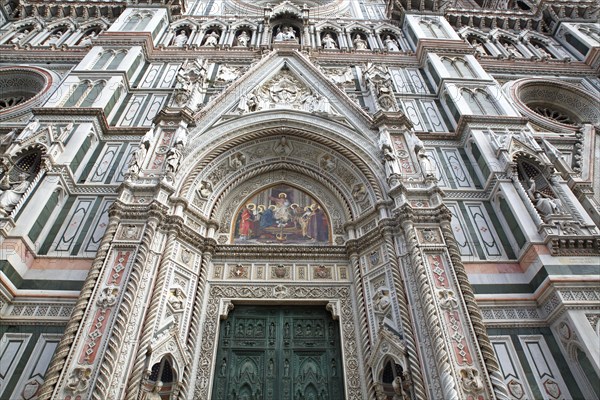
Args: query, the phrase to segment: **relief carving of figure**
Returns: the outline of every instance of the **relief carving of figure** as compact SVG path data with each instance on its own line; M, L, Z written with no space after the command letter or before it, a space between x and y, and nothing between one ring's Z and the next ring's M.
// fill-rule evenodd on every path
M351 67L347 67L346 69L330 69L325 72L334 83L338 85L342 85L346 83L353 82L354 80L354 76Z
M378 103L381 108L385 111L395 111L397 103L394 95L390 85L386 82L377 82L376 85L376 91Z
M9 175L11 168L11 164L8 158L2 157L0 159L0 193L5 190L10 189Z
M197 192L201 198L206 199L211 195L213 191L211 182L207 181L201 181L199 186L196 191L198 191Z
M373 301L374 309L376 313L381 313L386 314L389 310L391 306L390 292L386 289L381 288L376 291L374 298L373 296Z
M176 77L177 81L177 88L181 88L190 91L194 85L198 83L201 84L203 83L206 76L207 71L205 66L198 61L200 60L196 60L192 61L186 61L181 67L178 72Z
M92 369L88 367L76 367L71 373L67 382L67 389L74 393L85 391L87 389L92 373Z
M367 196L367 189L365 185L361 183L354 186L352 191L352 195L355 200L359 202L361 202L365 200Z
M479 375L479 371L473 368L467 367L460 370L461 382L465 391L472 393L477 393L483 390L483 384Z
M274 82L269 89L270 97L274 103L293 103L296 99L301 91L296 82L287 76L283 76L282 78Z
M241 114L244 114L250 112L257 111L258 102L255 94L251 92L251 93L241 95L240 100L237 107L237 111Z
M289 155L292 151L292 147L285 136L282 136L279 142L275 145L274 150L275 153L280 155L282 156Z
M227 65L221 65L219 69L219 74L218 72L217 79L218 81L222 81L229 82L234 80L238 77L240 72L238 68L234 67L231 67Z

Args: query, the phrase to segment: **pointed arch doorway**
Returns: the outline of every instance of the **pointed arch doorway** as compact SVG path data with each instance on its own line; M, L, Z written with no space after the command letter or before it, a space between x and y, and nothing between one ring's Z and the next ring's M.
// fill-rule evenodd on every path
M338 400L344 397L341 349L338 321L334 321L324 306L269 306L237 305L225 321L221 322L212 398L220 400Z

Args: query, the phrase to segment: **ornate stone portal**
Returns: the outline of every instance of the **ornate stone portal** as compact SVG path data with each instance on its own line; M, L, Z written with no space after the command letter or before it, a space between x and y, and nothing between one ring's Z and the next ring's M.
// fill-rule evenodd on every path
M340 353L327 361L339 366L339 375L328 389L338 393L334 398L360 399L371 398L382 375L382 365L369 365L370 348L378 346L384 327L403 343L404 354L395 356L404 372L402 391L417 397L481 399L501 395L505 389L475 309L469 309L469 287L460 281L461 261L452 257L452 238L430 224L447 219L434 192L426 201L433 206L418 211L405 202L399 214L381 213L374 205L381 201L391 160L397 160L392 143L413 141L407 126L388 126L385 116L378 124L386 153L382 159L365 161L379 152L376 142L359 148L360 138L352 135L346 125L323 118L314 120L310 130L302 126L311 109L294 115L300 87L311 88L287 73L287 65L323 83L333 96L340 90L317 71L304 68L302 59L289 59L283 64L275 58L265 63L266 83L253 92L268 95L274 103L287 105L272 117L278 128L269 128L269 121L244 116L216 126L209 136L196 129L185 135L187 122L157 124L144 159L117 201L101 252L88 279L90 290L81 298L86 311L71 322L86 327L65 338L58 351L68 347L73 361L57 383L58 392L73 396L117 398L160 393L203 399L233 395L221 390L248 391L247 383L268 369L268 345L258 358L249 358L247 372L238 369L238 387L222 387L218 382L219 371L240 367L216 348L229 311L237 305L262 304L273 307L289 304L326 305L340 328L327 337L339 337ZM155 143L179 147L178 169L165 162L158 182L144 166L153 166ZM322 394L301 379L317 382L327 377L309 371L292 379L278 398ZM299 375L304 363L285 350L278 367ZM143 181L159 183L159 193L149 202ZM411 259L400 269L397 248L407 248ZM353 102L336 101L340 113L349 117ZM415 175L423 187L433 184L426 173ZM259 387L262 394L276 393L275 389L264 381ZM423 338L421 346L427 350L419 357L415 327ZM214 141L211 155L202 154L206 140ZM416 153L406 161L414 172L418 163ZM423 311L414 320L407 311L411 306ZM368 129L366 121L352 115L353 123ZM362 197L357 199L356 185L362 185ZM281 121L288 121L289 128L281 128ZM232 107L227 103L218 105L224 110ZM419 363L431 366L424 372Z

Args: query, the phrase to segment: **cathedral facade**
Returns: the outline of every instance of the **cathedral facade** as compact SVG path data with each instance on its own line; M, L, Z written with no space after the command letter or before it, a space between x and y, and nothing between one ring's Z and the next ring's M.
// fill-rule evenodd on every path
M594 1L510 0L289 0L278 2L235 0L91 0L79 1L1 0L0 17L0 399L397 400L536 400L600 399L600 55L599 7Z

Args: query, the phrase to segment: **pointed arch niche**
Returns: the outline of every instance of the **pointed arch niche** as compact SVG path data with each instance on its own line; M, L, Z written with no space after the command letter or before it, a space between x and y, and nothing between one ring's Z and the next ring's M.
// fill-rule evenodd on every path
M321 219L319 226L327 226L327 232L320 230L320 235L316 235L315 227L306 227L307 244L320 245L343 245L348 238L344 227L346 223L376 218L377 213L375 205L381 200L381 185L373 169L381 165L380 161L365 153L364 149L367 145L359 147L342 136L336 136L334 127L327 132L322 132L314 116L310 131L306 126L282 128L281 124L293 124L292 120L300 117L301 113L289 113L290 118L277 121L279 126L271 128L266 122L258 126L244 124L244 129L237 132L220 127L224 134L218 135L211 132L195 140L194 147L197 151L188 155L183 165L188 167L180 186L179 197L185 198L190 207L190 219L196 215L218 227L213 237L221 244L276 244L275 227L281 228L275 220L261 236L253 233L260 230L260 225L253 230L251 224L246 224L240 233L242 215L249 204L251 208L244 217L248 218L251 212L254 216L254 224L261 205L262 217L269 208L277 208L278 191L294 198L289 203L299 215L308 212L305 218L317 217ZM294 238L293 242L284 244L304 244L302 228L298 219L290 218L279 234L279 238ZM257 122L251 115L239 119L236 125L242 121ZM311 228L316 239L307 233ZM208 147L214 150L203 153ZM265 118L272 113L267 110ZM281 189L272 189L279 185Z

